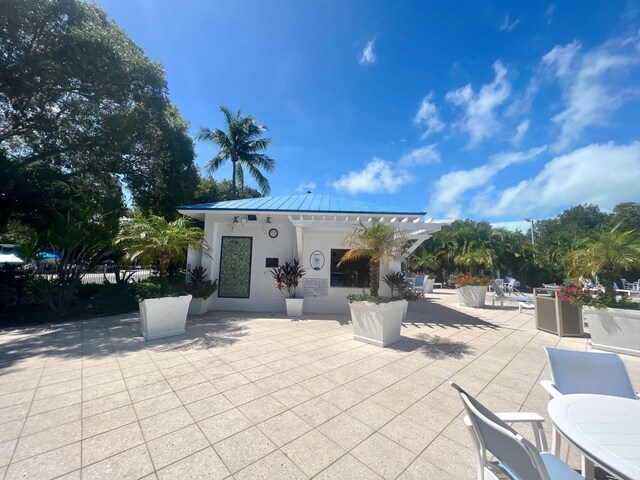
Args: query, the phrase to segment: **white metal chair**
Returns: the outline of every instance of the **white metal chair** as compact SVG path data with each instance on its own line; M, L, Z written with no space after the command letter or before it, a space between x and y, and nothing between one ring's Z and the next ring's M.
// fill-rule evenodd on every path
M633 399L638 399L624 364L618 354L566 350L548 347L544 347L548 358L552 380L544 380L539 383L546 390L551 399L568 394L594 394L614 396ZM561 438L560 433L553 425L552 442L552 451L555 455L559 455ZM583 456L582 463L582 472L585 478L593 478L593 464Z
M539 450L546 450L546 441L542 424L544 420L540 415L518 412L513 414L505 413L493 413L454 382L450 382L451 386L457 390L464 404L467 414L464 419L466 425L472 437L475 446L477 463L477 480L506 478L516 480L577 480L582 478L578 473L551 453L542 452ZM538 448L504 422L532 422ZM488 454L492 454L497 461L489 461Z
M496 300L500 300L500 306L503 307L504 305L504 301L523 302L529 304L533 304L533 298L527 295L521 293L516 290L517 293L513 294L509 294L505 293L499 285L493 279L491 285L494 292L492 299L492 306L495 305Z
M427 282L428 278L428 275L417 275L415 278L412 288L413 293L419 292L423 294L424 295Z

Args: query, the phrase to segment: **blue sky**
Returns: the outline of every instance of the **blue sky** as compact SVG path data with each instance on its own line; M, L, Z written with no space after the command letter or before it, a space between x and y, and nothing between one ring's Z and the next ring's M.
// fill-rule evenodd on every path
M200 126L221 127L220 104L250 113L269 126L274 145L268 151L278 164L270 178L273 195L307 191L354 196L360 200L425 210L437 218L464 217L501 222L520 222L523 217L547 218L577 203L595 203L608 210L621 201L640 201L640 4L633 2L490 2L272 1L239 1L99 0L110 16L154 59L164 64L171 97L195 132ZM197 162L201 167L217 152L212 145L196 143ZM229 178L230 169L221 169L214 178Z

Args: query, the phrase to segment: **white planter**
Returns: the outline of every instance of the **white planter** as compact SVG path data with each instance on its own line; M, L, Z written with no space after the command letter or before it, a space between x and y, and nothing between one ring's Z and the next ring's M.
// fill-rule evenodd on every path
M459 305L464 306L478 308L483 308L485 305L485 300L488 287L484 286L465 286L457 288L457 293L459 301Z
M404 304L402 318L402 320L405 320L407 315L408 310L408 306L409 302L407 301L405 301Z
M434 287L435 279L427 279L426 283L425 284L425 293L433 293Z
M377 305L369 301L355 302L349 304L354 332L354 339L378 346L383 347L394 343L400 340L400 335L404 310L408 302L405 300L401 300Z
M147 299L139 303L141 322L141 327L143 335L146 340L150 340L184 334L185 332L185 325L191 299L191 295L176 297L168 297L152 299Z
M640 310L636 310L607 308L597 309L593 307L583 307L583 315L586 322L588 323L591 336L592 347L598 349L631 355L640 356Z
M194 315L201 315L206 313L209 311L211 303L211 296L204 299L195 297L191 300L188 313Z
M287 314L287 316L294 317L298 317L302 316L303 307L303 303L304 299L302 298L285 298Z

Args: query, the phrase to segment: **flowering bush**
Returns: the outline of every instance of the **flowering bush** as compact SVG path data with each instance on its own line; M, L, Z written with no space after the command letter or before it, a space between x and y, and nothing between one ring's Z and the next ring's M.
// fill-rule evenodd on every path
M455 286L459 288L466 286L489 286L491 282L491 278L480 276L468 274L459 274L454 281Z
M577 306L591 305L593 301L593 296L591 290L585 290L581 287L572 284L567 286L562 287L556 294L556 295L561 301L565 301Z

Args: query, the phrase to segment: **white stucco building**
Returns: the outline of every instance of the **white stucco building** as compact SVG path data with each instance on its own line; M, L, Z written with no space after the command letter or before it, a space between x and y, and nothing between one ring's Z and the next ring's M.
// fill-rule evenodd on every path
M366 261L336 266L347 247L343 243L346 236L360 220L366 224L376 217L404 231L413 242L411 251L446 224L425 217L425 213L387 207L334 196L307 193L296 195L275 196L178 207L179 212L204 222L207 243L211 249L208 255L190 251L187 262L190 269L202 264L211 278L218 278L219 288L213 299L211 308L217 310L285 312L285 303L282 294L276 289L269 268L297 258L306 270L298 296L304 296L304 311L310 313L340 313L349 311L345 295L368 289L368 266ZM401 267L399 263L382 265L381 274L398 271ZM388 287L381 282L380 295L388 294Z

